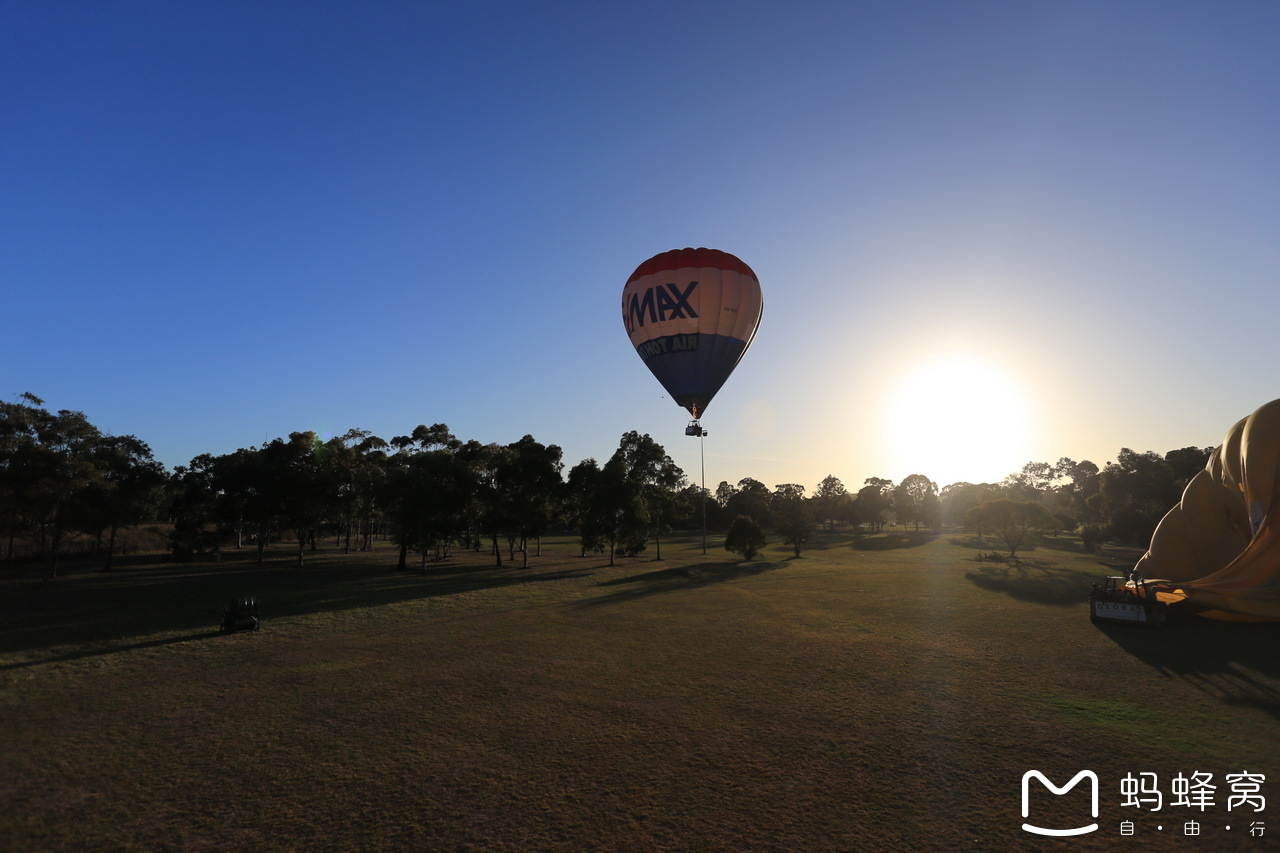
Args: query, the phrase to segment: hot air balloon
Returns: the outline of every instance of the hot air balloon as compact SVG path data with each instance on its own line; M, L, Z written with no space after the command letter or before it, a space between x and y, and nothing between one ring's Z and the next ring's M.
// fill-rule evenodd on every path
M697 422L752 342L764 307L759 282L753 270L733 254L709 248L684 248L658 254L642 263L629 278L622 293L622 320L637 352L678 405L688 410L694 419L686 434L701 435Z

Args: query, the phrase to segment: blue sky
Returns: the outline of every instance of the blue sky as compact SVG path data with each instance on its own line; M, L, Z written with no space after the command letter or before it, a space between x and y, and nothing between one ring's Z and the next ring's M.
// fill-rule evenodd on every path
M692 245L739 255L760 275L766 308L754 345L706 413L706 480L816 483L829 473L856 487L867 477L997 480L1031 460L1112 459L1121 446L1157 450L1217 444L1232 424L1275 396L1280 304L1280 6L1269 2L682 3L0 3L0 264L0 396L37 393L50 408L79 409L106 431L142 437L170 467L307 428L334 435L359 426L386 438L441 421L462 438L511 443L526 433L564 448L566 463L609 456L627 429L650 433L697 480L698 442L683 435L686 416L664 393L626 341L617 303L630 271L654 253Z

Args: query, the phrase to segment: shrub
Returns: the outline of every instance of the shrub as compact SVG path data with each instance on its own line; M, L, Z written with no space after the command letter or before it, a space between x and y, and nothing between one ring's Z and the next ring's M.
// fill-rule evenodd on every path
M1106 539L1107 530L1105 526L1100 524L1093 523L1080 526L1080 534L1083 546L1086 551L1090 553L1096 553L1099 547Z
M731 552L741 555L744 560L751 560L756 556L766 543L764 531L748 516L740 515L733 520L726 537L725 548Z

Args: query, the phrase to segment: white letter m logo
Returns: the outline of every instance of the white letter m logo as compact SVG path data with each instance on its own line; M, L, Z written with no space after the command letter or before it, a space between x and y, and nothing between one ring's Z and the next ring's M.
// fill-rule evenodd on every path
M1026 819L1029 815L1029 782L1032 777L1038 778L1054 795L1063 795L1072 789L1083 779L1088 778L1092 784L1092 817L1096 820L1099 814L1098 776L1091 770L1082 770L1065 785L1061 787L1056 786L1043 774L1035 769L1025 773L1021 781L1022 815ZM1097 830L1098 826L1096 822L1087 826L1063 830L1047 829L1024 823L1022 829L1031 833L1048 836L1072 836L1085 834Z

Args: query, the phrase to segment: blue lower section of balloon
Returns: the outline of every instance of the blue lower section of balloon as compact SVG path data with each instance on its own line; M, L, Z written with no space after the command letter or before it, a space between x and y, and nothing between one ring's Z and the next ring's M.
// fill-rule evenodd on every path
M655 338L636 346L637 352L674 400L697 417L701 417L712 399L730 375L746 349L746 342L732 337L704 334L681 334Z

